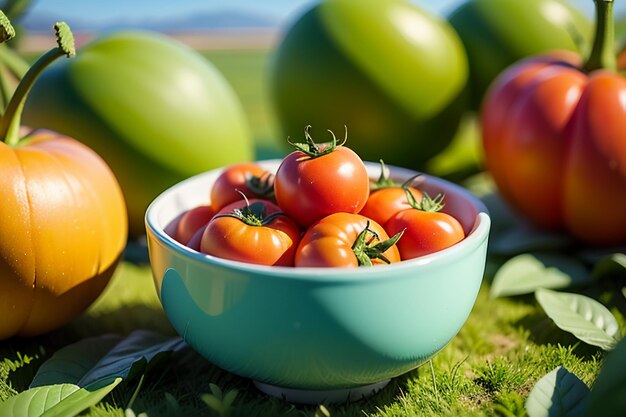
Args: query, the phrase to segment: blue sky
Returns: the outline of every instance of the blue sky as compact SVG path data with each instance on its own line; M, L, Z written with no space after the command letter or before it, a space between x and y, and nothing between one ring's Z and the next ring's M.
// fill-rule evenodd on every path
M30 13L58 15L62 15L64 20L70 21L78 18L98 21L119 19L130 20L137 20L159 18L166 16L177 17L201 11L238 10L248 10L285 20L296 15L316 0L185 0L181 1L165 0L34 0ZM433 12L443 14L459 4L462 0L410 0ZM588 13L593 12L593 0L571 0L569 1ZM626 10L624 2L616 2L616 10Z

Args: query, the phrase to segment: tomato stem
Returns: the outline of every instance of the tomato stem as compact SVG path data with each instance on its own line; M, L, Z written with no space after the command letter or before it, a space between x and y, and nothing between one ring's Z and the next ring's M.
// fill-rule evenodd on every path
M58 22L54 26L56 37L57 47L50 50L40 57L28 70L18 85L10 100L3 116L0 120L0 136L8 145L15 145L19 140L19 130L21 122L21 114L27 95L38 76L43 70L55 60L63 55L70 57L75 55L74 39L69 27L65 22Z
M431 198L425 191L422 197L418 202L415 197L411 191L407 186L403 186L409 205L413 208L421 211L430 212L437 212L443 209L444 205L443 201L445 196L442 194L438 194L435 198Z
M614 47L614 28L613 5L613 0L594 0L596 17L596 25L593 44L591 52L583 67L588 72L600 69L604 69L614 71L616 70L616 61Z
M305 138L306 142L304 143L291 142L288 137L288 143L292 145L296 150L301 152L312 158L316 158L332 152L339 146L343 146L347 140L347 126L345 126L345 134L343 139L338 144L335 134L330 130L328 130L332 137L332 141L319 144L315 143L310 134L311 125L307 125L305 128Z
M259 176L246 174L246 187L253 193L257 196L262 198L269 199L273 198L274 194L274 187L273 187L275 175L267 171Z
M397 243L397 242L403 234L404 230L396 234L392 237L381 242L378 235L374 230L370 229L370 222L368 220L365 227L359 234L352 245L352 249L358 261L358 266L373 266L372 259L379 259L388 264L391 262L383 255L387 250Z
M239 209L234 209L232 213L224 213L214 216L214 218L225 217L232 217L237 219L250 226L266 226L279 216L284 215L282 211L275 212L268 216L266 214L266 207L262 202L258 201L250 204L246 196L242 192L246 205Z

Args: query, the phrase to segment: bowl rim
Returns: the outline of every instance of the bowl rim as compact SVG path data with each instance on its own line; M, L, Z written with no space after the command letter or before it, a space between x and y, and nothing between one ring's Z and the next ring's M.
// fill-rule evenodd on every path
M366 268L358 268L350 269L337 267L316 268L312 267L269 266L230 260L202 253L188 247L167 234L162 227L157 226L157 212L170 195L174 195L179 187L183 187L186 183L196 181L200 177L224 169L220 167L197 174L173 185L158 195L147 208L145 215L145 225L150 240L150 233L163 245L191 261L203 264L280 279L333 282L348 281L353 281L357 278L362 279L389 279L385 271L394 272L435 263L445 263L462 256L468 251L473 251L484 241L488 239L491 221L486 207L482 201L462 186L441 178L427 174L422 174L425 182L434 183L453 189L476 208L478 213L469 232L463 240L445 249L423 256L395 263ZM391 165L387 165L390 170L411 174L417 171ZM254 161L260 165L278 163L278 159ZM152 250L148 244L149 254ZM373 162L365 162L371 166Z

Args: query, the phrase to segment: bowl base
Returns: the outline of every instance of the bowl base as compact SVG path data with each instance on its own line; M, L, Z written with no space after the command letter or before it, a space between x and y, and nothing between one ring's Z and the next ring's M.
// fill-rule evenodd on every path
M390 380L388 379L383 381L371 384L349 388L342 389L320 390L312 390L288 388L268 384L257 381L253 381L256 387L262 392L268 395L280 398L290 403L315 405L313 404L322 404L351 402L360 400L376 393L386 386Z

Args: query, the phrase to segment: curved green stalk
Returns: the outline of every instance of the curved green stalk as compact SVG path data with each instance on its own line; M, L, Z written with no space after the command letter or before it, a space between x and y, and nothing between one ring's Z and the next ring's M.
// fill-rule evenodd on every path
M27 95L39 74L56 59L62 56L66 56L70 57L75 55L74 39L68 25L64 22L60 22L55 24L56 39L58 47L52 49L39 58L28 70L17 87L9 103L3 116L0 120L0 138L4 138L5 142L10 145L15 145L19 140L19 130L21 122L21 114Z
M613 0L594 0L596 13L596 26L593 45L590 55L584 65L584 69L588 72L599 69L605 69L615 71L617 67L614 48L614 28L613 5Z

